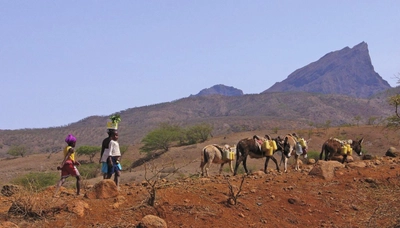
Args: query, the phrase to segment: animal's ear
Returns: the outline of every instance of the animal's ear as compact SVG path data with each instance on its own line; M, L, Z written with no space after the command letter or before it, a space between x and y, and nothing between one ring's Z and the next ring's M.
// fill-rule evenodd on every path
M361 138L359 142L360 146L361 145L364 139L365 138Z

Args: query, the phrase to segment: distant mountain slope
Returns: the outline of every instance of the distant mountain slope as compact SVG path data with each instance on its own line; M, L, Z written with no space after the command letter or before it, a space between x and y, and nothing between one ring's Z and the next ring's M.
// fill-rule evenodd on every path
M182 126L191 126L201 123L211 124L213 128L213 135L220 135L235 132L262 130L269 132L273 129L288 129L326 126L327 122L331 126L337 126L349 124L366 124L373 119L375 124L383 120L394 112L393 108L387 104L387 96L383 93L379 96L369 99L349 97L344 95L326 94L315 94L303 92L288 92L286 93L269 93L238 96L227 96L215 95L192 97L185 98L171 102L129 109L119 112L122 119L120 129L120 145L130 145L140 143L143 137L162 123L168 122ZM60 150L64 145L64 139L67 134L71 133L77 136L80 145L95 145L99 146L102 140L106 135L106 128L107 116L92 116L64 127L42 129L0 130L0 156L4 155L11 145L26 145L31 152L51 152Z
M231 86L227 86L220 84L219 85L215 85L210 88L205 89L201 90L198 94L190 96L201 96L214 95L233 96L239 96L243 95L243 91L239 89L237 89Z
M369 54L367 43L363 42L351 48L346 47L341 50L329 53L324 56L317 61L309 64L295 71L284 80L275 84L263 92L276 92L299 91L327 94L340 94L362 98L366 98L376 93L392 88L379 74L375 72Z

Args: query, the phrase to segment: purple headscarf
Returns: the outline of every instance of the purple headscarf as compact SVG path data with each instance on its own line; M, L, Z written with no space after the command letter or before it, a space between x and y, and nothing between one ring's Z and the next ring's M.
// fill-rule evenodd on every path
M65 142L68 144L76 142L76 137L71 134L70 134L66 137Z

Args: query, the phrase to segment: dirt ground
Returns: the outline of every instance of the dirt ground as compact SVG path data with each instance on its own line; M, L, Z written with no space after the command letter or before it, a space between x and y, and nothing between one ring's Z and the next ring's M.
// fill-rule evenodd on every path
M53 198L53 186L43 192L21 195L16 194L10 197L0 195L0 227L11 227L9 222L20 227L135 227L145 215L155 215L165 220L169 227L392 227L400 227L400 158L392 158L384 156L387 149L392 146L397 148L399 141L399 133L379 127L365 126L345 128L317 129L312 132L298 130L297 134L309 139L309 151L319 152L323 141L332 136L336 137L357 139L364 138L363 152L373 156L373 160L363 160L355 155L353 164L365 164L359 167L347 165L334 171L335 177L330 181L318 176L309 175L309 171L313 168L312 164L302 166L302 171L296 171L291 167L288 173L277 172L271 162L269 166L269 174L264 174L258 171L263 168L263 159L248 159L248 165L254 174L246 176L241 175L233 176L226 170L219 176L217 164L211 167L211 178L198 178L200 149L205 145L214 143L232 145L242 138L266 134L277 135L267 132L245 132L216 137L202 144L180 148L174 148L152 163L153 171L172 165L180 171L171 178L167 177L158 181L155 206L148 206L149 188L144 180L146 176L151 177L152 171L140 167L133 169L123 169L121 189L117 197L106 199L89 199L83 196L75 196L73 187L66 185L59 198ZM50 155L46 154L0 161L0 170L3 174L0 184L5 185L16 176L29 172L41 170L54 172L59 159L59 154ZM8 213L11 206L22 200L29 201L34 212L41 211L40 217L34 213L18 216ZM85 180L83 194L94 184L100 181L101 177ZM133 160L140 156L136 147L124 158ZM233 205L229 198L237 195L237 204ZM168 176L168 172L159 174ZM80 213L78 208L85 208Z

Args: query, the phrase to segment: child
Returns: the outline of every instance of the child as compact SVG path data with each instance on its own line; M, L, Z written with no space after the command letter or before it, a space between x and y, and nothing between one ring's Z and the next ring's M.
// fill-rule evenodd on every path
M114 177L114 181L118 188L119 188L119 183L121 171L122 169L120 163L120 159L121 155L120 150L119 143L117 142L118 138L118 133L117 131L113 131L112 133L111 131L111 140L108 147L108 150L105 150L101 159L101 162L103 162L102 171L106 175L106 179L110 179L113 174L115 174Z
M60 166L57 167L57 170L61 170L61 178L58 183L56 187L56 190L54 196L56 196L59 189L65 181L70 175L76 177L76 183L77 195L80 195L81 177L79 172L76 166L79 166L80 164L79 162L75 160L75 152L74 148L76 144L76 138L71 134L69 134L65 140L65 141L68 145L65 147L63 152L64 154L64 158Z
M101 170L103 174L103 179L107 179L108 167L106 159L103 162L102 160L104 152L106 152L106 154L109 154L109 148L110 140L111 142L113 135L118 131L114 129L107 129L107 131L108 137L103 140L102 143L102 147L99 162L102 164L101 169Z

